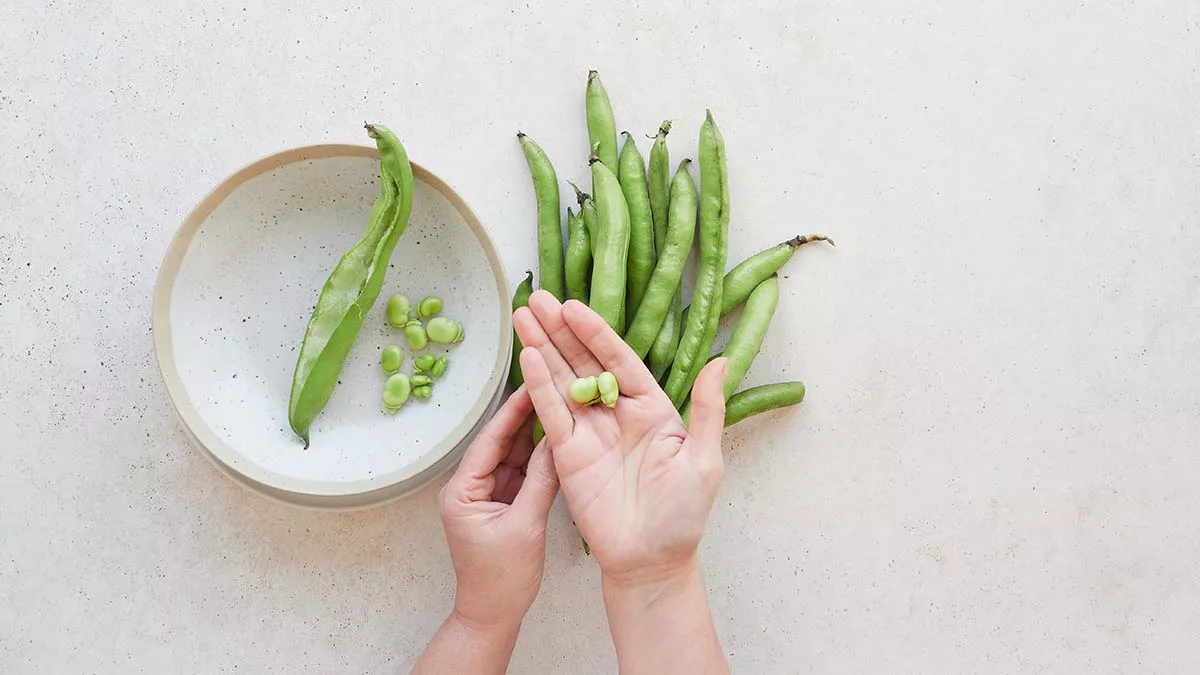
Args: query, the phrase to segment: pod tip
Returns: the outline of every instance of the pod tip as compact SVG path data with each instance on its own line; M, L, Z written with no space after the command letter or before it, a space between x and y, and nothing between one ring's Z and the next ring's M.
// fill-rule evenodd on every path
M518 139L523 139L527 136L526 135L523 131L518 130L516 135Z
M573 188L576 194L577 201L580 206L590 197L587 193L582 191L575 183L571 181L567 181L569 185Z

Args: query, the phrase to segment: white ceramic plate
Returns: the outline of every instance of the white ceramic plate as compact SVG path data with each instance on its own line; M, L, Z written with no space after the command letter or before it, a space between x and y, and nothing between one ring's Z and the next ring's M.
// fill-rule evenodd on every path
M416 165L412 219L395 252L380 299L371 310L330 401L313 426L308 450L290 429L287 413L293 370L310 313L325 280L343 253L363 235L378 188L378 152L372 147L325 145L295 149L263 159L227 179L189 215L167 251L156 288L153 317L157 358L173 404L193 440L225 472L255 490L290 503L324 508L355 508L379 503L415 489L451 466L501 399L512 346L508 283L494 245L466 203L441 180ZM428 402L412 400L397 415L384 414L380 399L385 376L378 364L381 349L391 343L406 347L405 371L411 373L411 358L400 331L388 327L384 318L386 298L401 291L414 300L436 294L445 300L444 314L463 323L466 340L450 349L450 365Z

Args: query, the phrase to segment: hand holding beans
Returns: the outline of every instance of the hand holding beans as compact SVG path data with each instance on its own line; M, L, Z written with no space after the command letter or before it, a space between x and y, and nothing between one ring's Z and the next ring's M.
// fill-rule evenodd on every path
M529 306L514 313L514 324L524 346L520 361L529 395L543 425L569 510L607 578L620 581L647 574L670 574L692 561L722 476L721 435L724 422L724 396L725 360L717 359L704 368L693 390L693 418L690 428L684 426L675 408L640 359L600 316L575 300L562 305L548 293L538 291L530 297ZM606 371L620 386L619 395L610 407L579 404L572 397L572 384L579 378L594 378L598 395L605 397L600 381Z

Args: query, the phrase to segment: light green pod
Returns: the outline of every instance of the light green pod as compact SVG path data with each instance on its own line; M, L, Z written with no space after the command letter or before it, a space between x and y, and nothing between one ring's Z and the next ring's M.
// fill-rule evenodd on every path
M419 356L414 359L413 367L414 373L424 373L431 370L436 362L437 358L434 354L427 353Z
M671 128L671 120L666 120L660 126L649 155L648 182L650 202L655 234L655 247L660 256L666 243L671 175L666 137Z
M382 350L381 357L381 367L387 374L392 374L398 371L403 364L404 354L401 348L396 345L389 345Z
M616 175L618 168L618 155L615 119L609 98L597 71L591 69L588 76L585 98L586 118L589 137L589 145L602 162Z
M641 304L655 266L656 256L654 226L644 160L637 148L632 134L625 132L625 143L618 160L619 166L618 178L630 218L630 230L627 255L627 290L625 302L627 321L632 321Z
M401 294L397 294L390 297L387 303L387 320L392 327L399 328L403 328L408 320L408 313L411 307L408 298Z
M461 325L456 321L443 317L435 317L428 322L425 329L429 339L435 342L443 344L450 344L460 342L464 339L464 333Z
M425 385L423 386L417 387L412 390L412 395L417 398L423 400L428 400L432 394L432 385Z
M569 387L569 394L572 400L581 405L590 405L599 400L600 394L597 376L589 376L575 379Z
M443 306L443 301L438 296L428 296L420 301L414 308L417 315L422 318L428 318L434 316L442 310Z
M404 326L404 331L410 350L415 352L424 349L428 343L428 336L419 319L410 319Z
M593 270L588 305L598 314L621 336L625 331L625 309L627 260L630 236L630 214L617 177L605 164L593 157L591 162L593 181L593 194L598 218L595 225L596 235L592 238L593 252Z
M619 387L618 382L613 373L606 371L600 374L596 379L600 399L608 408L614 408L619 397Z
M411 386L415 388L432 385L432 379L430 376L422 374L415 374L410 379Z
M385 409L390 413L394 413L400 409L407 401L411 392L411 385L408 377L401 373L397 373L389 377L385 384L382 399Z

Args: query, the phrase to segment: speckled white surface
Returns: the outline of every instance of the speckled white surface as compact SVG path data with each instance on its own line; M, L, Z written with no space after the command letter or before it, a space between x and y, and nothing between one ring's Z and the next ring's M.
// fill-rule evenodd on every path
M837 235L838 250L803 250L782 280L782 311L749 381L803 376L811 392L803 409L729 431L727 478L703 548L718 629L736 670L743 673L1192 673L1200 671L1200 460L1200 126L1200 5L1182 0L1104 1L703 3L429 3L17 2L0 16L0 265L0 457L0 673L391 673L404 671L448 609L453 581L430 486L408 500L353 515L304 512L255 497L219 474L189 445L171 413L151 358L150 297L159 261L179 221L215 183L243 164L286 147L319 142L361 142L361 121L376 118L400 130L413 157L460 189L492 231L514 277L533 263L533 203L514 131L534 134L567 178L583 178L582 88L588 67L602 71L622 127L650 133L665 116L676 119L672 156L693 152L702 109L711 105L727 138L734 205L731 259L808 229ZM561 504L553 516L546 585L523 630L512 673L606 673L615 670L591 560L582 557Z
M243 463L282 478L345 485L405 472L452 433L465 434L494 397L503 373L493 374L504 339L512 328L501 329L501 316L509 311L508 290L501 291L481 241L452 203L422 179L414 182L413 213L397 251L392 256L386 281L343 368L340 386L312 427L312 445L306 452L288 423L288 404L297 351L319 291L341 256L360 239L378 192L378 160L360 157L328 157L287 164L239 184L204 220L189 243L173 284L170 318L173 359L190 403L208 428L234 455L229 465L240 471ZM387 416L382 411L381 393L386 376L378 364L383 347L399 343L405 352L404 373L412 374L412 354L402 332L386 323L386 301L393 293L405 293L413 303L433 294L444 299L444 315L462 323L466 339L450 348L431 343L425 352L449 355L452 366L436 384L436 396Z

